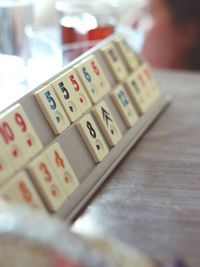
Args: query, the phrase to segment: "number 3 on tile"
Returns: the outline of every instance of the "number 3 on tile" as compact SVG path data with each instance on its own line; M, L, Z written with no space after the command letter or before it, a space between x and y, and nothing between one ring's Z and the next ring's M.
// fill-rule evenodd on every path
M107 147L100 132L96 125L95 121L93 119L90 114L87 114L77 125L77 126L81 135L83 138L91 154L95 161L96 162L101 162L109 152Z

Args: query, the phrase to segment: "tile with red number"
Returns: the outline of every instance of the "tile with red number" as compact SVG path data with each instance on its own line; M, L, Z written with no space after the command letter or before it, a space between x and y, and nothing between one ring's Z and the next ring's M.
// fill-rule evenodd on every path
M60 208L60 207L63 203L67 197L62 185L59 181L56 173L46 155L43 153L30 163L27 168L33 180L34 184L48 207L50 211L55 211Z
M20 143L26 153L26 157L27 159L26 161L30 159L36 155L43 147L43 146L38 136L29 119L25 111L22 106L18 104L14 107L13 111L13 115L10 121L11 124L12 122L12 125L16 125L14 132L16 136L19 136Z
M128 67L131 71L135 70L139 66L139 62L138 58L136 54L129 44L128 44L124 38L123 38L120 37L115 40L115 43L119 50L122 56Z
M93 110L93 112L97 121L103 132L110 146L114 146L119 142L122 137L120 130L110 110L105 101L101 101Z
M92 74L93 73L95 80L96 84L101 88L102 94L103 95L107 94L111 89L111 86L101 66L100 65L98 60L96 56L95 55L91 55L88 61Z
M70 196L76 189L80 184L80 183L76 176L74 172L59 143L55 143L49 147L45 152L45 153L53 167L57 174L57 176L61 184L67 195L68 196Z
M159 86L152 72L150 67L145 63L143 66L143 72L144 76L146 79L149 86L150 90L152 93L154 97L155 100L161 93Z
M132 127L138 120L138 115L126 91L123 86L124 85L118 85L114 90L112 93L112 97L117 108L119 112L127 127Z
M147 105L147 106L151 106L151 105L154 100L154 95L150 87L150 84L146 78L146 76L144 72L144 67L142 66L140 67L139 67L135 73L135 80L136 80L139 87L143 92L143 93L145 96L146 101Z
M78 104L81 109L83 113L87 111L92 105L88 95L87 95L86 91L75 70L73 69L71 70L66 72L65 75L66 81L68 85L69 90L71 91L71 90L75 92L76 95L78 100Z
M0 196L4 198L6 200L10 202L25 203L33 207L45 210L45 207L37 192L32 183L27 173L25 172L20 172L15 176L13 177L4 185L0 191Z
M92 103L96 103L102 96L102 87L101 89L97 83L96 83L94 74L90 67L90 65L88 61L88 58L77 65L75 67L76 72L77 70L78 75L84 86L92 102Z
M22 166L26 162L42 149L42 145L22 106L18 104L13 107L5 112L0 119L0 134L1 142L5 148L9 159L13 165L14 170L16 170Z
M112 42L103 48L102 49L103 54L113 74L115 78L118 82L122 81L127 77L128 73L128 72L124 63L117 49Z
M56 94L60 102L68 117L70 121L70 122L74 122L76 120L81 116L82 112L81 108L79 106L78 99L74 91L69 87L67 82L66 79L66 75L64 74L62 75L51 83L52 87L53 87Z
M135 74L131 74L126 81L125 84L127 90L130 95L135 107L141 114L145 113L149 106L149 102L147 100L143 90L137 80Z
M48 121L51 127L55 134L59 134L63 132L70 124L66 114L65 113L51 85L48 85L36 92L35 95L37 101L40 107Z
M1 149L0 154L0 183L10 176L11 176L14 171L14 170L10 161L7 153L5 148L1 144L1 139L0 141L0 145Z
M84 118L80 120L77 124L78 129L90 152L95 162L101 162L106 156L109 152L109 151L105 142L94 120L90 114L87 114Z

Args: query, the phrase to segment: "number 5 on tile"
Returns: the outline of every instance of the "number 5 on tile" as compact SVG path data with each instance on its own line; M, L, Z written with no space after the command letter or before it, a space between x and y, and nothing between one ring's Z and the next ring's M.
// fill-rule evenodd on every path
M78 124L77 122L77 126L81 135L83 138L91 154L95 161L96 162L101 162L109 152L107 147L96 124L94 120L90 114L87 114Z
M70 124L68 119L62 107L55 94L51 85L48 85L35 93L35 97L48 121L55 134L59 134L63 132Z

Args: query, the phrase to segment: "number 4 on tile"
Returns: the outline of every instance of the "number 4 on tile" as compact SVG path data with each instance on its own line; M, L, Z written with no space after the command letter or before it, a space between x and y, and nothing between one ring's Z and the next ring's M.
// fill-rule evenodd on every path
M68 197L69 196L70 196L80 184L78 180L63 151L59 143L55 143L49 147L45 152L49 160L57 174L57 176L65 191Z

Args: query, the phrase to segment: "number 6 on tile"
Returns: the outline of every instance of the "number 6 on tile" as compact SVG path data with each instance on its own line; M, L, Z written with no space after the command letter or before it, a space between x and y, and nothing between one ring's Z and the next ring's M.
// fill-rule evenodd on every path
M83 138L95 162L101 162L109 152L108 149L94 120L90 114L87 114L79 123L78 121L77 126L81 135Z

